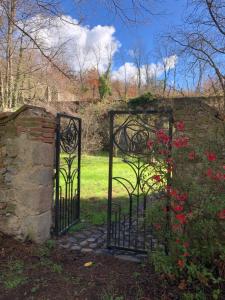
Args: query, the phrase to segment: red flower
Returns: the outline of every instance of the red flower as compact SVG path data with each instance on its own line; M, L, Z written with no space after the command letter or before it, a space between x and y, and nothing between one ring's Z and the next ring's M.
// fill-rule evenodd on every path
M189 247L189 242L184 242L183 245L186 249L187 248Z
M176 195L176 199L179 201L183 201L183 202L187 200L188 198L188 193L183 193L185 194L178 194Z
M196 158L196 154L195 151L191 151L188 155L189 160L194 160Z
M171 187L169 186L166 188L169 195L173 197L176 197L177 195L177 191Z
M189 138L185 136L181 136L183 137L176 138L173 142L173 146L177 148L180 148L187 147L189 142Z
M225 209L223 210L221 210L218 214L218 218L222 220L225 220Z
M160 130L156 132L156 135L159 142L166 144L168 144L168 143L170 139L171 138L167 135L165 133L161 128Z
M155 175L151 177L153 178L151 179L153 179L158 182L162 182L162 180L160 176L161 175Z
M183 206L179 205L175 206L173 208L175 212L179 212L183 211L184 207L183 209Z
M225 164L223 167L224 171L225 169Z
M186 215L184 214L178 214L177 213L176 218L181 224L185 224L186 222Z
M185 125L183 121L180 121L176 123L175 126L178 131L184 131L185 127Z
M153 147L154 143L153 141L149 139L147 142L147 147L150 151Z
M186 252L182 255L185 257L186 257L190 256L188 252Z
M214 177L213 176L213 172L211 168L209 168L206 173L206 176L210 178Z
M177 263L180 269L184 269L183 268L185 264L184 260L180 259L177 261Z
M160 230L161 229L161 225L157 223L158 224L153 224L153 226L154 226L156 230Z
M215 161L217 158L215 153L211 152L206 152L205 154L209 162L210 161Z
M219 172L218 171L214 177L216 180L221 180L225 179L225 175L223 173Z

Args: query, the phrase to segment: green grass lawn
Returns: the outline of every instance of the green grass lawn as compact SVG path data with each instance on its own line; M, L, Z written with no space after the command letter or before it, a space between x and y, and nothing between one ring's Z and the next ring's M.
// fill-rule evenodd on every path
M107 154L100 154L95 156L93 155L83 155L81 163L81 197L83 200L94 199L101 199L105 200L108 196L108 178L109 160ZM133 174L132 170L127 164L123 162L121 158L114 157L113 162L113 176L118 176L126 178L132 180ZM113 186L113 197L122 197L127 195L125 189L121 187L121 185L114 183Z
M108 178L109 162L108 153L100 153L96 155L91 155L83 154L81 160L81 220L84 221L74 227L70 230L77 230L84 227L88 224L100 225L106 222L107 212L108 186ZM113 176L117 176L124 177L133 181L132 178L134 177L131 168L127 164L123 162L121 158L117 157L113 159ZM113 198L115 199L124 200L125 196L127 199L127 191L119 184L113 181Z
M107 153L103 153L96 155L83 155L81 163L81 218L88 222L96 225L101 224L106 222L107 210L108 188L108 181L109 159ZM113 176L119 176L124 177L130 179L133 177L132 170L119 158L114 158L113 167ZM127 197L127 193L125 189L115 182L114 181L113 188L113 197L122 200Z
M81 209L81 220L82 222L75 226L72 230L80 229L82 227L88 224L92 224L99 225L105 223L107 218L107 210L108 188L108 180L109 162L108 153L100 153L96 155L91 155L83 154L81 160L81 201L80 205ZM121 177L125 178L129 180L134 184L136 179L133 171L129 165L122 161L121 157L113 157L113 177ZM128 194L125 188L120 184L113 179L113 188L112 192L113 198L117 203L121 202L125 209L127 209L129 201Z

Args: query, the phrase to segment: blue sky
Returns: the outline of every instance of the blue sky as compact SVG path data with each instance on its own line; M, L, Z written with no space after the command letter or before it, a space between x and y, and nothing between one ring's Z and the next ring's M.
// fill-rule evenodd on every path
M177 25L181 24L183 15L185 11L186 1L182 0L166 0L156 1L153 5L153 11L159 13L151 16L148 23L133 25L125 24L117 17L108 11L101 5L96 5L97 1L88 0L83 4L82 8L76 11L73 0L64 0L64 9L67 14L78 19L80 15L84 16L83 24L92 27L99 25L107 25L114 26L116 30L115 36L121 43L121 49L127 56L126 58L128 62L131 59L127 51L140 41L146 50L151 52L154 54L157 46L157 40L160 35ZM131 0L123 0L124 6L128 4ZM154 61L154 55L153 56L153 63Z
M45 28L39 32L40 37L47 48L57 48L63 45L62 58L68 65L72 71L78 74L96 68L100 73L105 71L109 65L109 51L112 55L113 59L111 78L114 80L119 80L124 81L126 75L126 80L134 81L137 76L137 68L134 63L130 50L139 44L144 50L144 52L149 54L148 62L142 61L140 70L143 83L146 79L146 67L148 67L148 75L153 77L162 78L165 69L165 63L167 70L173 70L177 64L181 68L183 65L173 52L160 54L156 51L163 42L158 39L166 33L173 30L178 25L182 25L186 6L186 0L150 0L154 3L153 8L154 14L148 15L149 21L143 23L133 24L125 23L102 5L103 0L82 0L82 7L74 6L74 0L63 0L64 18L55 18L53 26L49 26L48 20ZM128 5L133 0L121 0L124 6ZM180 76L176 82L180 85L185 84ZM77 25L77 20L79 20L82 15L82 22ZM173 80L172 71L171 73L171 85ZM35 27L38 20L35 20L34 24ZM44 22L41 18L38 22ZM124 56L121 60L121 52Z

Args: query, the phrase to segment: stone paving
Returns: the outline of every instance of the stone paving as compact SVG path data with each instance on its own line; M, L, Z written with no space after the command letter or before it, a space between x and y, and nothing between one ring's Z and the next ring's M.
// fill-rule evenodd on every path
M67 249L71 251L79 251L82 253L93 253L101 255L112 255L117 258L124 260L135 262L139 263L146 259L147 259L147 255L134 253L130 251L118 250L113 250L107 249L106 244L107 233L107 229L105 225L101 226L91 227L87 229L63 236L58 239L58 245L62 248Z

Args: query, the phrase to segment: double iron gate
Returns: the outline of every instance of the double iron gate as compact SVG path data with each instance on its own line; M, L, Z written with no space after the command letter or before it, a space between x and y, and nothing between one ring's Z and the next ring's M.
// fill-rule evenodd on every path
M55 216L55 234L58 235L62 234L68 230L74 224L79 221L80 213L80 173L81 151L81 119L76 117L71 116L64 114L57 114L56 136L55 159L55 190L54 194Z
M150 206L163 197L166 199L165 186L170 185L171 175L167 162L169 161L171 153L172 127L173 118L171 110L162 110L136 111L110 111L110 118L109 173L108 190L107 233L107 247L142 252L146 252L147 249L154 249L156 241L153 232L154 231L148 216ZM79 221L80 213L80 173L81 151L81 119L63 114L57 114L57 120L56 143L56 157L55 162L56 166L55 183L55 233L59 235L65 232L73 225ZM116 174L114 171L114 160L115 156L124 163L123 174ZM115 197L115 191L123 191L123 196L118 198ZM165 248L168 241L163 241Z

